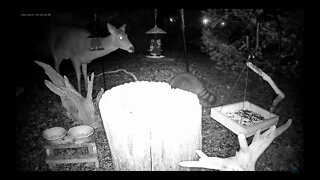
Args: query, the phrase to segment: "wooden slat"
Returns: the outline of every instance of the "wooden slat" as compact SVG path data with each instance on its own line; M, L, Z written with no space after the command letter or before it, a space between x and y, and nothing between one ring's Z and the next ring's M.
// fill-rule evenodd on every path
M49 148L55 149L59 149L74 148L86 147L95 146L95 142L93 141L89 142L83 143L76 144L78 143L64 144L51 145L47 145L43 146L47 149L51 149Z
M63 159L60 158L62 157L54 156L47 156L46 161L46 163L73 163L90 162L94 162L98 161L97 154L89 154L83 155L75 154L77 155L73 155L69 158Z

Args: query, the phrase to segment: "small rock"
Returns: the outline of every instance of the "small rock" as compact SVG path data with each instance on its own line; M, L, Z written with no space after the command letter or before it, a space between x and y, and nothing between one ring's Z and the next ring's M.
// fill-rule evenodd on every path
M265 171L271 171L273 170L269 167L265 167L264 170Z

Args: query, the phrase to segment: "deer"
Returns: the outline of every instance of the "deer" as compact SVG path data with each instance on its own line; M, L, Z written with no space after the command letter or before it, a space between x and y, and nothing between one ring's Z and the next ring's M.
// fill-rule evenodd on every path
M93 60L106 55L120 48L130 53L134 53L134 47L129 40L127 35L125 32L125 28L126 24L124 24L118 29L111 24L107 23L107 28L110 33L110 35L101 39L101 45L104 49L103 50L93 51L90 50L91 46L91 39L87 38L92 34L90 32L84 29L67 27L60 27L53 30L51 34L49 39L51 55L53 56L55 69L59 74L59 67L61 62L66 59L71 59L75 72L77 80L78 91L81 95L81 67L85 83L85 90L87 91L88 80L87 79L87 65Z

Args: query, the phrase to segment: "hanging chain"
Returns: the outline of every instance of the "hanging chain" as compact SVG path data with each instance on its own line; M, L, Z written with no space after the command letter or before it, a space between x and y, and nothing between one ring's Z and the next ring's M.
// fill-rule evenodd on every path
M245 64L242 69L240 74L238 78L234 84L232 88L228 94L226 100L229 100L230 96L231 95L234 88L241 77L242 74L245 69L247 70L246 75L245 91L244 94L243 103L245 100L245 98L247 89L248 73L249 73L248 68L246 64L248 63L250 59L254 59L255 57L254 58L254 54L253 52L249 52L249 54ZM223 102L222 101L222 105L219 111L221 111L224 106ZM247 47L249 50L248 43L248 36L247 39ZM244 108L244 102L243 104L243 110Z
M238 78L230 91L227 96L226 100L228 100L234 88L241 76L245 68L247 68L246 76L244 93L243 100L243 105L242 109L244 109L245 101L246 101L246 97L248 82L249 69L246 64L251 60L255 58L255 51L259 49L259 35L260 27L259 29L260 24L258 21L257 25L256 36L256 44L255 49L251 50L249 44L249 36L246 37L246 46L249 53L246 63L242 69L242 70ZM281 30L279 30L279 43L278 48L277 61L279 67L279 59L281 44ZM221 111L224 105L222 101L222 105L219 111ZM277 70L277 81L278 79L278 74L279 72ZM265 90L264 88L264 84L262 84L263 86L263 90ZM242 122L242 116L241 118L241 124ZM260 78L260 83L261 81L261 76Z
M243 67L241 72L233 86L227 96L226 100L229 100L230 96L231 95L234 88L241 77L241 76L243 72L247 66L246 63ZM225 104L221 103L223 104L220 109L219 111L221 111L224 105Z
M157 9L155 9L154 12L155 22L155 26L158 26L156 25L157 21Z
M94 11L94 37L97 37L97 13L95 8Z

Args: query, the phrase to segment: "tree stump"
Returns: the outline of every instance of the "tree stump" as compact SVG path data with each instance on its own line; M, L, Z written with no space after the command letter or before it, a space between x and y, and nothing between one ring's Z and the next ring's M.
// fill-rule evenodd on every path
M195 160L197 157L195 149L202 147L201 124L201 106L197 97L195 94L179 89L172 89L168 83L160 82L137 81L121 85L113 88L105 92L99 104L104 127L106 132L111 152L114 169L124 171L180 171L189 169L180 166L178 162L189 160Z

